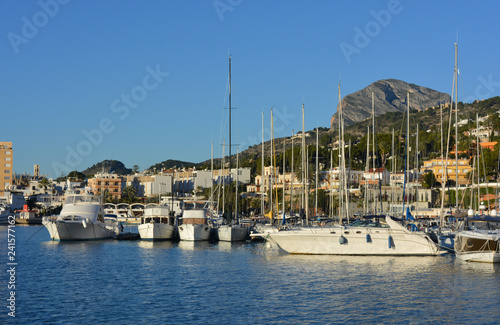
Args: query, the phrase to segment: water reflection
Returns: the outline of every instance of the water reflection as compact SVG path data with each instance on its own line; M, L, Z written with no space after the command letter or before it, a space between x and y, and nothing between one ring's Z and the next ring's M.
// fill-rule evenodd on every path
M171 249L175 247L175 245L172 241L168 240L164 241L152 241L138 240L137 243L138 247L144 249Z
M177 245L180 249L188 251L192 251L203 250L208 248L213 245L211 244L207 241L181 241L177 243Z

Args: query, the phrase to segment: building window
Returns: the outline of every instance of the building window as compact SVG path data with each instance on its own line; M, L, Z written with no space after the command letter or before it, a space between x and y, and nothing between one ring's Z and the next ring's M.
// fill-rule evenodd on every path
M4 173L9 174L10 174L10 170L4 170Z
M4 167L11 167L11 165L9 164L5 164Z
M5 161L11 161L11 158L9 157L5 157Z
M5 176L4 179L4 180L8 180L11 178L9 176Z
M6 155L10 155L11 153L11 151L6 151L5 153Z

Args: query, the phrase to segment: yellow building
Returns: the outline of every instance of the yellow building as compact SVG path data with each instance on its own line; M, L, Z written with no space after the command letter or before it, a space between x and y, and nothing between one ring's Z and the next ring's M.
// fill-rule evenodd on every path
M5 188L13 184L13 157L12 142L0 142L0 196L5 195Z
M437 181L440 182L443 180L445 172L447 173L447 178L449 180L456 181L456 159L448 159L447 163L445 158L437 158L432 160L424 161L423 164L422 173L427 173L432 171L435 176ZM469 159L465 159L461 158L463 159L458 159L458 185L464 185L468 184L467 174L473 170L469 163ZM447 172L444 169L447 164Z

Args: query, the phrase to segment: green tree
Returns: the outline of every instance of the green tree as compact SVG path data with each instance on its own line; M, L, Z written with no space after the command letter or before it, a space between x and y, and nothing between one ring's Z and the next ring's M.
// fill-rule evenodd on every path
M126 186L123 190L123 199L130 204L131 203L135 202L137 198L136 195L136 189L132 186L128 185L130 186Z
M436 186L437 184L436 178L432 171L428 173L424 174L423 179L423 186L426 188L432 188Z
M46 194L47 187L49 187L51 186L51 182L45 177L43 178L41 178L43 179L39 181L38 186L44 190L44 194Z

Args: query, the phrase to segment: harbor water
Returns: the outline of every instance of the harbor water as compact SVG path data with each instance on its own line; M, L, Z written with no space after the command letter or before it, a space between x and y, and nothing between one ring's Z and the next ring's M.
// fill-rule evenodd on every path
M55 242L50 240L47 230L39 226L15 226L15 318L10 316L8 307L9 289L7 226L1 226L0 232L3 269L1 280L2 308L0 323L39 324L320 324L370 323L385 324L393 323L416 324L498 324L500 320L500 265L462 262L450 255L427 257L301 256L287 254L264 242L245 242L239 243L115 241L111 240L88 242Z

